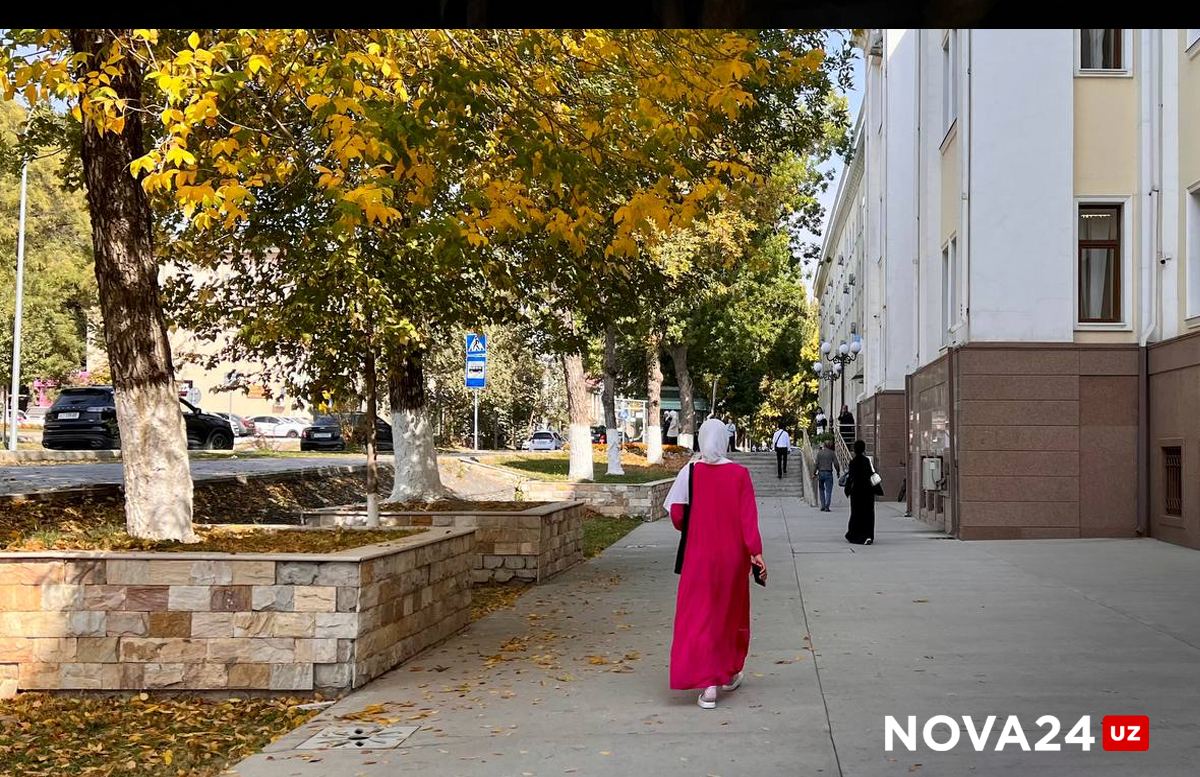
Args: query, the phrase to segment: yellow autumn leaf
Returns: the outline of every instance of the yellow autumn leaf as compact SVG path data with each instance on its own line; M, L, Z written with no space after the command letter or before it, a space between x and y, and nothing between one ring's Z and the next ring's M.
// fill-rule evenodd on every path
M188 37L187 41L190 48L194 50L199 47L200 39L198 34L194 30Z

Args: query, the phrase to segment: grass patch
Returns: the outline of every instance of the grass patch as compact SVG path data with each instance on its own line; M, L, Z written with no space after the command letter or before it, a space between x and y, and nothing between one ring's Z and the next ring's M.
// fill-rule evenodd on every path
M33 777L140 775L147 777L207 777L215 775L311 718L317 711L297 709L297 699L215 699L191 697L159 698L142 694L131 697L24 694L0 702L0 774Z
M592 512L583 521L583 550L585 558L593 558L624 537L643 522L640 518L627 516L611 517Z
M37 551L42 550L123 550L173 552L271 553L330 553L371 544L392 541L425 531L421 528L362 530L353 529L293 530L254 529L250 530L216 529L199 527L195 530L201 541L194 543L143 540L126 535L124 523L98 524L79 526L67 523L53 529L39 530L18 541L10 542L5 550Z
M621 476L606 475L607 459L601 456L594 457L595 476L591 482L604 483L642 483L674 477L686 459L667 459L663 464L646 465L644 457L629 453L622 453L622 464L625 474ZM482 458L483 463L508 469L540 480L559 481L568 481L569 459L566 453L549 452L540 454L511 455Z

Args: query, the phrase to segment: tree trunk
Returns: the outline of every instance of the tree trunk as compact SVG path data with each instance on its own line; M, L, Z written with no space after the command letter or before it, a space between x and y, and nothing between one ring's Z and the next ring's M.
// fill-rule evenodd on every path
M568 478L573 481L590 480L594 479L594 467L591 442L589 402L582 353L561 354L561 361L565 377L568 409L570 424L568 441L570 445Z
M670 350L680 396L681 409L679 423L680 432L677 444L689 450L693 448L696 421L693 394L694 388L687 364L688 347L683 342L672 346Z
M392 431L395 461L393 489L387 501L396 502L420 500L432 501L444 495L446 491L440 480L433 430L430 423L422 353L408 353L397 351L389 359L389 391L392 414Z
M617 427L615 404L615 376L617 368L615 333L614 327L608 327L605 333L602 403L604 409L607 446L607 475L624 475L621 463L620 431Z
M365 376L366 412L367 435L366 440L366 452L367 460L366 469L367 527L376 528L380 525L379 512L377 438L376 422L377 412L376 361L373 346L368 336L368 346L364 368Z
M661 416L661 393L663 378L660 361L662 335L653 332L648 338L646 345L648 399L646 426L647 463L652 464L662 463L663 458Z
M109 85L129 106L122 131L100 134L95 126L86 123L82 133L81 155L92 229L95 269L106 346L115 393L116 414L121 437L127 533L144 539L196 541L192 525L192 488L186 434L174 378L174 370L161 302L157 265L152 251L152 225L149 204L141 183L130 174L129 165L144 154L141 108L142 75L134 60L126 56L119 66L124 69ZM75 29L70 32L73 50L89 57L77 66L86 73L106 57L113 30Z

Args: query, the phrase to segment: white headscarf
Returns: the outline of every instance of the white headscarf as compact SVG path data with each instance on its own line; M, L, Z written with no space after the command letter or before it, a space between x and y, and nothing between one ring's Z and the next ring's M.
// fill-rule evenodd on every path
M732 463L724 454L727 447L728 432L724 424L718 418L710 418L701 425L698 435L700 451L699 455L692 460L714 465ZM664 502L664 508L669 514L672 504L688 504L689 472L690 466L684 466L678 474Z

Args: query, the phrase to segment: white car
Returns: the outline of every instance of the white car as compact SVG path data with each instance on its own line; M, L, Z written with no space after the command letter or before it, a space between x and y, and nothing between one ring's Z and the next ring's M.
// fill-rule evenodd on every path
M526 450L535 451L552 451L561 450L564 446L564 442L557 432L546 430L534 432L522 447Z
M285 416L266 415L252 417L250 420L254 423L257 433L267 437L276 437L299 438L304 429L310 425Z

